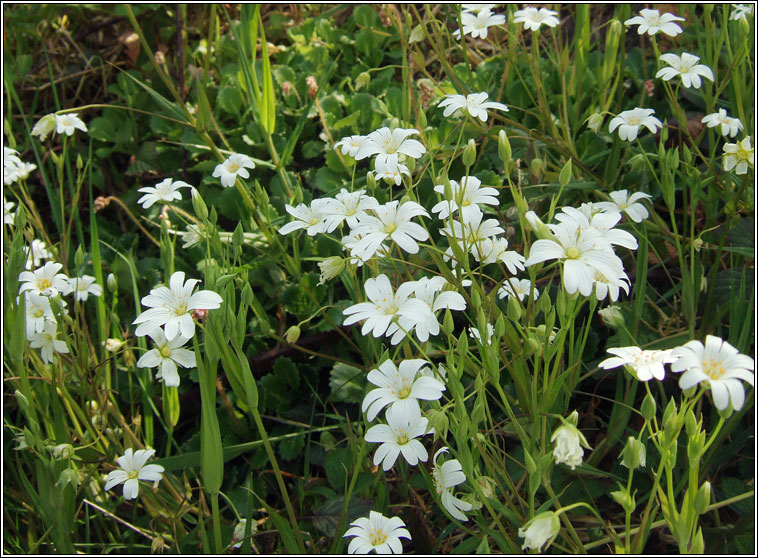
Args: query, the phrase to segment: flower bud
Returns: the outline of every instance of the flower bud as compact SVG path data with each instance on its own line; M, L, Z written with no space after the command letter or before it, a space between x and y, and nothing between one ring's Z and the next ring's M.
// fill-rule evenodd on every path
M620 308L620 307L614 305L609 307L598 310L598 313L604 325L615 328L619 328L625 325L625 320Z
M711 485L709 481L705 481L698 490L694 502L694 508L697 514L701 515L706 512L711 500Z
M424 35L422 26L419 24L413 28L410 34L408 41L409 44L417 42L422 40Z
M447 437L449 426L449 420L446 412L438 409L430 409L425 412L425 416L429 422L429 426L433 428L435 436L443 440Z
M56 129L56 123L55 118L53 114L48 114L42 118L36 123L31 132L32 136L38 136L40 141L44 141L51 132Z
M522 549L537 550L541 552L547 549L560 532L560 523L558 515L552 511L548 511L539 514L522 526L518 531L518 536L525 539Z
M57 445L52 448L53 456L57 459L68 459L72 457L74 453L73 445L65 443Z
M373 192L376 188L376 180L373 173L369 172L368 174L367 172L367 186L369 190L369 191Z
M427 126L427 118L425 112L423 108L419 107L417 118L417 122L419 129L423 131Z
M476 160L476 147L475 143L473 139L469 139L467 144L463 151L462 158L463 164L467 167L472 167Z
M512 159L512 152L510 143L505 130L501 129L498 135L498 151L499 157L506 166Z
M598 133L602 126L604 119L603 115L600 113L592 113L586 121L587 127L593 131L593 132Z
M113 338L110 338L102 342L103 345L108 352L116 353L124 344L124 341Z
M475 482L479 485L482 495L486 498L494 498L496 493L495 491L496 485L495 481L491 478L487 476L482 476L477 478Z
M296 343L300 337L301 331L300 327L297 325L293 325L286 331L285 336L287 343L292 344Z
M452 315L449 309L446 309L444 315L442 326L442 331L447 335L451 335L454 330L454 323Z
M106 279L106 284L108 288L111 292L116 292L118 289L118 283L116 278L114 274L113 273L109 273Z
M559 174L559 182L562 187L565 187L570 181L572 174L572 164L570 158L566 163L561 170Z
M538 239L553 239L554 237L552 233L545 223L540 219L534 211L530 210L525 213L524 215L527 222Z
M642 403L641 408L641 413L644 419L649 422L654 418L656 413L657 407L655 400L651 394L647 393Z
M627 439L627 443L622 451L622 459L621 464L631 470L634 470L639 467L645 467L646 461L646 450L644 444L639 440L632 436Z
M530 165L530 170L533 176L539 180L541 178L544 167L544 163L542 159L538 158L531 159Z
M208 219L208 210L206 205L202 197L199 192L196 188L192 188L191 192L191 196L193 208L198 219L203 222Z
M625 489L616 491L612 491L610 494L615 501L624 508L624 510L630 513L633 511L636 506L636 502L634 497L628 493Z
M355 90L357 91L368 86L371 80L371 75L367 72L362 72L357 76L355 84Z
M74 487L78 486L79 482L79 473L74 469L68 468L63 470L60 474L56 483L56 487L65 487L65 485L70 484Z

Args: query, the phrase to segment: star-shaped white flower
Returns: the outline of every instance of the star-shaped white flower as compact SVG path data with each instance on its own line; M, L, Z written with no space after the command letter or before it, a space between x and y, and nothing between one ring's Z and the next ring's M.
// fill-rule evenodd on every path
M473 38L477 38L486 39L488 34L488 28L494 26L503 25L505 22L505 16L500 14L495 14L488 10L482 9L475 14L470 12L463 12L461 15L461 24L464 35L469 35ZM454 37L460 37L461 30L454 30Z
M379 554L402 554L402 548L401 537L411 540L411 536L402 520L398 517L387 518L375 511L371 511L368 517L361 517L350 524L351 528L347 530L343 537L353 537L348 546L348 554L367 554L373 551Z
M138 189L138 192L143 192L146 194L137 200L137 204L142 204L143 208L147 209L159 201L169 202L182 199L179 189L183 187L192 188L192 186L185 182L179 180L175 181L170 178L166 178L154 187L145 187Z
M594 205L604 211L617 211L625 213L631 220L637 223L641 222L649 216L647 208L639 201L643 199L652 199L651 195L641 192L636 192L629 196L627 190L621 190L610 192L611 202L596 202Z
M739 175L748 173L748 167L754 167L754 149L751 145L751 138L747 137L736 143L726 143L723 148L724 153L723 162L724 169L727 173L736 167L735 173Z
M255 165L254 161L248 156L235 153L230 156L222 163L216 166L213 172L212 176L218 178L220 177L220 181L223 187L233 187L238 176L246 180L250 176L247 168L254 169Z
M682 28L674 21L684 21L685 19L675 15L668 13L661 14L657 9L642 9L638 15L629 19L624 22L625 26L638 25L637 31L640 36L646 32L650 35L654 35L660 31L669 36L675 36L682 32Z
M644 126L654 133L663 126L662 122L654 116L654 109L636 108L635 109L624 111L610 121L609 126L609 132L613 132L617 128L619 128L619 136L622 140L629 141L634 141L637 137L640 126Z
M323 199L316 199L312 201L310 206L301 203L296 208L285 203L285 210L296 219L286 224L278 230L279 234L284 235L299 229L306 229L308 236L314 236L319 233L327 232L326 218L328 217L330 208L330 201Z
M393 404L386 412L387 424L380 424L371 427L365 434L365 441L381 444L375 452L373 461L374 465L382 464L384 471L388 471L395 463L401 453L411 467L417 465L419 461L425 462L428 457L427 451L417 438L429 433L428 420L424 417L411 413L406 413L403 409L397 408Z
M45 320L43 328L41 332L35 332L28 336L31 348L39 348L42 360L47 363L53 363L54 352L59 353L70 353L65 341L55 339L57 332L57 325L55 321L49 320Z
M552 27L556 27L560 22L557 16L557 12L543 8L538 9L533 7L528 7L515 12L513 22L516 23L523 23L526 30L537 31L542 24Z
M439 466L438 459L441 454L449 452L447 447L442 447L435 454L433 459L434 465L432 473L437 493L441 500L443 506L451 516L460 521L467 521L467 516L462 512L471 510L473 505L458 498L453 495L453 488L465 482L466 478L461 465L457 459L447 460Z
M532 282L528 279L523 279L509 278L504 281L498 292L498 297L501 298L516 297L521 301L528 297L532 289ZM535 288L533 289L535 302L539 297L539 291Z
M180 379L177 369L177 363L184 368L192 368L197 366L195 352L182 346L190 339L180 335L171 341L167 340L162 329L157 328L147 334L154 340L154 348L146 352L137 362L136 367L150 368L159 367L156 378L163 380L167 387L179 387Z
M3 222L5 224L14 225L15 213L10 213L16 202L8 202L3 198L4 211Z
M386 239L390 238L403 250L411 254L416 254L420 250L417 241L426 241L429 237L429 233L419 224L411 221L413 217L422 216L429 217L428 213L420 204L410 201L401 204L396 200L379 206L374 210L376 216L367 215L359 218L358 225L352 229L353 233L366 235L351 249L351 256L360 258L366 261L375 253Z
M173 273L169 282L169 287L161 286L152 289L149 295L142 298L141 303L150 309L143 312L134 320L133 324L139 324L135 331L135 336L143 336L157 328L165 325L165 338L172 341L180 334L189 339L194 336L195 326L192 315L194 310L203 310L218 309L223 300L219 294L209 290L202 290L192 294L194 289L199 280L189 279L185 284L184 279L185 275L183 271Z
M62 294L67 295L73 293L77 301L86 301L89 295L98 296L102 296L102 289L101 285L97 284L94 276L84 275L80 277L69 278L68 283L68 289Z
M47 321L54 321L55 318L50 305L49 298L38 293L34 292L27 292L25 295L26 323L26 331L27 339L30 339L33 334L43 332Z
M460 183L454 180L450 180L450 192L453 198L443 200L432 207L432 213L438 213L438 219L444 219L456 212L459 208L463 211L468 211L468 208L481 205L489 205L498 206L500 202L497 197L499 192L494 188L490 187L481 187L481 181L474 176L466 176L460 179ZM445 184L439 184L434 187L435 192L445 195Z
M438 104L438 107L446 107L443 113L444 118L460 110L466 110L473 118L478 118L483 121L487 121L488 117L487 109L509 111L508 107L502 103L487 101L489 95L485 92L470 94L466 96L456 94L446 95L444 99Z
M27 255L27 259L25 265L25 269L29 270L33 267L38 267L42 260L51 259L53 256L51 252L47 250L47 246L45 242L39 239L33 239L30 247L25 245L23 249Z
M44 266L37 269L32 272L28 271L24 271L19 274L18 280L23 283L19 289L19 293L27 291L34 292L47 296L55 296L62 292L66 291L68 287L68 277L64 274L58 272L63 268L62 264L54 262L47 262Z
M672 354L678 358L671 366L672 372L684 372L679 381L680 388L686 390L702 382L706 386L710 388L714 403L719 410L725 410L731 405L736 412L742 409L745 398L744 389L741 380L754 387L754 359L746 355L740 354L738 350L727 342L716 336L708 335L704 344L697 340L693 340L680 347L673 349Z
M737 118L730 117L725 109L721 108L717 113L712 113L702 117L702 122L710 128L717 127L718 132L725 137L735 137L740 131L744 129L742 122Z
M660 61L669 64L669 67L663 68L656 73L655 77L659 77L667 81L676 76L680 76L683 86L687 88L693 87L699 89L702 83L701 76L710 80L714 81L713 71L707 66L699 63L700 57L685 52L680 56L674 53L668 53L661 55Z
M461 294L450 290L442 290L448 283L442 276L424 277L419 280L406 283L413 285L415 297L410 299L398 312L398 322L399 329L392 338L392 345L398 344L405 334L415 328L417 338L422 342L427 341L430 335L439 335L440 327L436 313L441 310L446 309L461 311L466 308L465 300Z
M367 377L368 381L379 388L368 392L363 401L361 411L367 413L367 420L373 421L381 410L387 406L396 407L405 414L416 414L420 416L419 399L432 401L440 399L445 388L444 384L431 376L421 374L419 370L429 363L422 359L403 360L397 368L391 360L386 360L376 369L371 370Z
M363 145L366 139L366 136L358 135L354 135L345 137L335 143L334 148L341 149L342 155L348 155L354 158Z
M131 448L127 448L124 455L116 459L120 468L109 473L106 482L104 489L106 491L120 484L124 484L123 492L125 500L134 499L138 496L139 486L139 481L142 480L157 483L163 478L164 467L160 465L154 464L146 465L147 460L154 455L155 451L154 449L137 450L136 452Z
M355 192L349 192L344 187L335 197L335 199L329 199L327 214L324 219L327 233L331 232L337 228L344 220L350 228L357 226L359 218L366 216L368 210L375 210L379 205L376 199L372 196L366 195L364 190L360 190Z
M729 17L730 20L741 20L747 21L747 16L752 15L754 11L754 6L751 4L733 4L733 9Z
M643 350L635 346L624 347L607 349L607 352L615 356L600 362L598 366L605 369L610 369L622 366L626 366L632 371L638 380L643 381L648 381L653 378L663 380L665 376L665 370L664 365L669 364L677 360L677 357L672 355L672 350Z
M76 129L78 129L86 133L87 132L87 128L83 121L77 116L77 113L68 113L66 114L54 115L56 126L56 131L59 135L64 133L69 136L73 135Z
M404 282L395 293L387 275L381 274L375 279L369 277L364 286L364 290L369 302L358 303L343 310L343 314L348 316L342 325L350 325L366 319L360 333L365 336L372 332L374 337L380 337L386 333L393 334L397 329L396 324L392 324L393 320L401 309L407 302L413 291L413 284Z
M357 161L377 154L376 162L380 162L382 168L386 170L395 170L399 162L399 155L402 154L415 159L420 158L426 150L422 143L417 140L412 139L408 136L419 134L419 130L398 128L391 130L386 126L370 133L354 156Z
M385 160L377 158L375 162L375 167L374 176L376 180L387 179L397 185L401 184L403 175L410 176L410 171L408 167L401 163L393 163L392 159Z

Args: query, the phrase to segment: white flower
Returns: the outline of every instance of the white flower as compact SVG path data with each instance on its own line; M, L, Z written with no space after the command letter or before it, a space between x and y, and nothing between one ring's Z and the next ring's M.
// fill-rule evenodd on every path
M127 448L124 455L116 459L120 468L109 473L106 482L104 489L106 491L120 484L124 483L123 493L126 500L137 498L139 487L139 480L142 480L157 483L163 478L164 467L156 464L146 465L147 460L154 455L155 451L154 449L137 450L136 452L131 448Z
M49 298L38 293L34 292L27 292L25 295L26 321L26 334L28 339L36 333L41 333L44 331L46 322L50 320L54 321L55 318L50 305Z
M751 144L751 139L749 136L736 143L726 143L723 148L724 152L723 165L725 171L729 171L736 167L735 173L739 175L748 173L748 166L754 167L754 150Z
M53 359L53 352L62 353L68 353L69 351L65 341L55 339L57 332L57 326L55 321L45 320L43 331L34 333L28 336L31 348L40 348L41 357L44 362L52 363Z
M491 102L487 101L489 95L485 92L471 94L466 96L454 94L448 95L438 104L438 107L446 107L443 113L443 117L447 117L459 110L466 110L473 118L478 118L484 122L488 119L487 109L509 111L507 106L498 102Z
M529 257L525 263L526 267L552 259L560 259L563 263L563 283L567 293L572 294L578 291L585 296L590 296L594 283L596 270L607 278L618 277L618 270L623 269L623 265L603 238L601 233L592 227L582 230L576 222L568 221L550 226L556 240L540 239L533 243Z
M182 248L186 249L199 243L203 240L205 236L204 231L199 225L193 224L188 224L186 231L181 233L181 238L183 242Z
M714 403L719 410L726 410L731 403L734 410L739 411L743 407L745 396L743 387L739 380L746 381L749 385L754 386L754 358L739 353L737 349L719 337L708 335L704 345L700 341L694 340L674 349L671 354L678 359L671 365L672 372L684 372L679 381L680 388L686 390L702 382L711 390Z
M196 366L196 357L194 351L181 347L190 339L181 335L170 341L167 340L162 329L157 328L147 334L153 339L155 346L152 350L146 352L137 362L136 367L150 368L159 367L156 378L163 380L167 387L178 387L180 383L180 378L177 371L177 363L184 368L191 368Z
M381 168L388 170L395 170L399 161L399 153L412 158L420 158L426 151L424 146L419 141L407 138L411 135L419 134L419 130L397 128L393 130L384 127L370 133L354 156L357 161L373 155L377 155L376 161L381 163Z
M488 28L494 26L505 24L505 16L500 14L495 14L488 10L483 9L474 14L470 12L465 12L461 14L461 24L464 35L471 35L472 38L477 38L486 39L488 34ZM454 30L454 36L460 38L461 30Z
M252 159L246 155L234 153L223 162L215 167L212 176L217 178L219 177L223 187L231 187L235 184L237 176L246 179L250 176L246 168L256 168Z
M682 81L682 85L686 88L694 87L699 88L702 83L700 75L714 82L713 71L707 66L702 64L698 64L699 57L685 52L680 56L673 53L668 53L664 54L660 57L660 61L669 64L670 67L662 68L656 73L655 77L660 77L667 81L678 75Z
M491 11L493 9L498 5L496 4L484 4L486 3L478 4L472 4L464 3L460 5L463 13L467 12L478 13L485 10Z
M468 210L460 212L462 221L452 221L451 225L439 230L448 237L450 243L457 243L462 250L468 250L479 260L490 256L495 248L491 245L487 245L485 241L505 232L496 219L489 219L482 221L484 215L477 205L471 205ZM445 261L453 256L452 245L445 252ZM454 261L454 267L459 263Z
M489 345L494 334L494 327L488 323L487 326L487 336L485 341L482 340L482 334L478 328L470 327L468 329L470 336L474 338L481 343Z
M192 293L199 280L191 279L184 283L184 272L180 271L172 274L169 283L169 287L161 286L152 289L149 295L142 298L141 303L150 309L141 313L132 323L139 324L135 331L135 336L143 336L158 327L165 325L165 338L172 341L180 334L189 339L194 336L195 325L192 316L193 310L206 309L217 309L224 300L216 293L209 290L203 290Z
M553 453L556 464L564 463L569 466L573 470L582 463L583 453L582 447L591 449L585 438L576 426L578 419L578 413L575 409L567 419L563 420L563 424L555 430L550 440L556 444Z
M614 228L621 218L621 213L617 211L610 211L601 213L597 213L588 218L586 213L588 205L583 203L583 210L568 206L562 208L561 212L555 215L556 220L563 222L573 221L578 224L580 231L592 228L598 231L606 242L611 245L618 245L635 251L639 245L633 235L623 230Z
M14 225L15 213L10 213L16 202L7 202L3 197L4 211L4 215L3 220L4 224Z
M637 202L640 200L653 198L651 195L641 192L636 192L629 196L626 189L618 191L610 192L611 202L596 202L594 205L604 211L615 211L624 212L633 221L637 223L641 222L649 216L647 208L642 204Z
M373 462L375 466L383 463L383 471L388 471L394 464L397 458L401 454L411 466L417 465L419 461L426 461L428 454L423 445L416 438L425 435L429 431L427 419L413 413L409 414L393 405L385 413L388 425L382 424L373 426L365 433L365 441L382 444L375 451Z
M654 134L658 128L663 126L662 122L655 117L653 109L636 108L632 110L624 111L610 121L609 126L609 132L613 132L618 126L619 130L619 136L622 140L629 141L634 141L637 137L640 126L644 126Z
M664 364L669 364L677 360L677 356L672 356L672 350L643 350L635 346L624 347L607 349L607 352L615 356L600 362L598 366L605 369L610 369L625 365L630 369L638 380L643 381L649 381L652 377L663 381L665 374Z
M310 207L301 203L295 208L286 203L285 208L288 213L293 216L297 220L288 223L279 229L279 234L287 234L296 230L305 229L309 236L314 236L318 233L322 233L327 232L327 226L325 220L329 213L330 205L329 200L321 199L316 199L311 202Z
M182 187L193 188L188 183L181 181L174 181L170 178L166 178L154 187L145 187L138 189L138 192L143 192L146 194L137 200L137 204L142 204L143 209L147 209L159 201L169 202L183 199L178 189Z
M33 239L30 247L26 246L22 248L27 255L27 259L25 265L25 269L29 270L33 267L38 267L43 259L50 259L54 256L48 251L44 241L37 239Z
M524 270L525 257L513 250L507 250L508 246L507 239L500 237L489 238L483 239L472 248L472 253L475 255L476 259L481 261L484 265L501 261L511 274L515 274L520 270Z
M369 391L364 398L361 410L367 413L367 420L373 421L381 410L388 405L396 407L406 415L415 414L420 416L419 399L428 400L439 400L445 388L444 384L433 377L421 374L418 370L428 364L424 359L403 360L397 368L391 360L386 360L376 369L371 370L367 377L368 381L380 388Z
M369 215L360 218L357 226L353 228L353 233L364 235L351 250L351 256L360 258L366 261L378 250L384 240L391 238L403 250L411 254L418 253L419 247L416 241L426 241L429 237L429 233L420 225L411 221L412 217L421 216L430 217L426 210L418 203L409 201L399 205L399 201L395 200L375 208L376 217Z
M342 325L350 325L362 320L366 320L361 330L361 335L366 335L373 331L373 336L378 338L386 333L391 334L397 330L396 324L392 324L393 319L408 300L413 290L413 286L410 282L402 284L395 294L387 275L381 274L375 279L369 277L364 286L366 296L371 302L358 303L345 309L342 314L348 316Z
M604 119L603 114L599 113L594 113L589 116L585 122L587 123L587 127L591 129L593 132L598 133L602 126Z
M642 9L638 15L629 19L624 22L626 26L635 25L639 25L637 31L640 36L646 32L651 36L660 31L669 36L675 36L682 32L681 27L674 21L685 21L685 19L669 13L660 14L658 10L654 9Z
M537 31L542 24L552 27L556 27L560 22L557 17L558 13L554 11L543 8L538 9L533 7L528 7L515 12L513 22L516 23L523 23L526 30Z
M522 526L518 531L518 536L525 539L522 549L527 550L536 550L540 552L546 551L547 549L560 532L560 523L558 515L554 512L548 511L539 514ZM544 549L542 547L547 543Z
M362 146L367 136L355 135L344 137L334 145L334 149L340 148L343 155L348 155L354 158Z
M80 277L68 278L68 289L62 294L66 295L74 293L76 300L81 301L86 301L89 295L98 296L102 296L102 287L94 281L96 281L95 277L84 275Z
M342 272L345 267L344 258L337 256L332 256L318 263L319 268L321 272L320 277L319 285L323 284L327 281L336 277Z
M102 342L103 345L108 352L114 353L121 349L125 342L125 341L113 338L108 338L107 340Z
M399 163L393 163L392 160L387 161L376 158L374 175L376 180L388 179L398 185L400 185L402 181L402 175L410 176L410 170L406 165Z
M742 123L738 118L729 117L726 110L722 108L716 113L712 113L702 117L702 122L710 128L717 127L717 131L726 137L735 137L743 127Z
M511 278L505 280L498 291L499 298L516 297L522 302L529 294L532 290L532 282L528 279L521 279ZM535 302L539 297L539 291L534 287L534 298Z
M47 262L44 266L37 269L32 272L28 271L24 271L19 274L18 280L24 282L19 289L19 293L26 291L35 292L47 296L55 296L61 292L67 291L68 285L68 277L64 274L58 272L63 267L62 264L54 262Z
M39 137L40 141L44 141L49 134L56 129L56 119L54 114L48 114L40 119L35 125L31 131L31 135Z
M328 200L328 207L324 221L327 233L334 231L344 220L351 229L357 226L359 218L366 216L367 210L375 210L379 205L376 199L371 196L365 194L363 189L355 192L349 192L344 188L332 199Z
M469 208L480 204L498 206L500 202L497 197L499 192L494 188L490 187L480 188L482 182L474 176L466 176L461 179L460 183L454 180L449 180L452 198L440 202L431 208L432 213L439 213L438 218L443 220L460 208L462 212ZM439 184L434 187L435 192L445 195L445 184Z
M604 325L617 328L623 326L626 322L619 306L614 305L601 309L597 312L601 319Z
M453 488L467 481L460 462L456 459L446 461L440 466L437 461L441 454L448 452L448 447L442 447L435 454L433 459L434 465L432 472L437 493L441 500L443 507L449 512L451 516L460 521L468 521L463 511L469 511L473 508L472 504L457 498L453 495Z
M66 113L68 114L54 115L56 123L56 131L59 135L64 133L69 136L73 135L76 128L86 133L87 132L87 128L83 121L77 116L77 113Z
M613 303L618 300L621 289L628 295L629 293L629 279L623 268L616 268L613 276L607 276L596 270L594 277L595 294L598 301L602 301L608 296Z
M347 530L343 537L356 537L350 541L348 548L348 554L367 554L373 550L378 554L402 554L402 546L400 538L412 539L402 520L398 517L387 518L375 511L371 511L368 518L363 516L351 523L351 528Z
M369 254L366 258L353 256L348 257L350 264L360 267L374 256L381 257L385 257L389 255L390 249L385 243L382 243L374 254ZM341 238L342 249L348 252L352 252L353 249L368 233L359 233L351 232L351 233Z
M441 276L430 277L424 277L417 281L405 283L413 285L415 297L407 301L398 312L398 330L392 338L392 345L397 344L410 329L415 329L416 335L420 342L424 342L428 340L430 334L435 336L439 334L439 323L435 313L443 309L462 311L466 308L465 300L461 294L448 290L440 292L448 282Z
M747 16L753 14L754 10L754 6L751 4L733 4L733 9L729 17L730 20L741 20L747 21Z

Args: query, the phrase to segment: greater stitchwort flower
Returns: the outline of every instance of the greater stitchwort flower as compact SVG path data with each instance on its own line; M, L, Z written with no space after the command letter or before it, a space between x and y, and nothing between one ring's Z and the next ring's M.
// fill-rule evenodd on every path
M674 21L684 21L684 18L668 13L661 14L657 9L642 9L638 15L629 19L624 22L625 26L638 25L637 33L641 35L647 32L650 36L654 35L660 31L669 36L675 36L682 32L682 28Z
M582 463L583 453L582 447L591 449L583 434L579 430L576 425L578 421L578 412L575 410L564 420L562 425L556 429L551 438L551 442L555 443L553 454L556 464L564 463L569 466L573 470Z
M366 412L368 421L373 421L379 412L386 406L396 407L406 415L414 414L420 416L419 399L428 400L439 400L446 387L440 381L428 375L421 374L418 370L428 364L424 359L403 360L397 368L391 360L387 360L369 372L367 380L379 388L368 392L362 403L362 412Z
M477 178L473 176L466 176L460 179L460 183L454 180L449 180L451 199L443 200L432 207L432 213L438 213L438 219L445 219L459 209L463 212L470 211L466 208L482 205L489 205L498 206L500 202L497 197L499 192L494 188L490 187L481 187L481 181ZM434 187L435 192L445 195L446 184L439 184Z
M734 410L740 411L744 403L745 395L740 379L752 386L754 385L754 358L739 353L737 349L719 337L708 335L704 345L701 341L693 340L680 347L674 348L671 355L678 358L671 366L672 372L684 372L679 381L680 388L686 390L702 382L711 390L714 403L719 410L726 410L731 403Z
M216 166L213 172L212 176L220 179L222 186L227 187L231 187L235 184L237 176L246 179L250 176L246 168L255 169L255 164L251 158L245 155L235 153L230 156L222 163Z
M753 14L754 10L754 6L751 4L733 4L733 9L729 17L730 20L740 20L747 21L747 16Z
M150 309L143 312L134 320L133 324L139 324L135 331L135 335L142 336L147 334L157 328L165 325L165 336L167 340L173 340L180 334L189 340L194 336L195 326L192 316L193 310L206 310L219 308L223 300L217 293L209 290L202 290L192 294L194 289L199 280L190 279L184 282L185 272L179 271L172 275L169 282L169 287L161 286L152 289L149 295L142 298L141 303Z
M109 473L104 490L108 490L120 484L124 484L123 492L125 500L134 499L137 497L139 489L139 481L142 480L157 483L163 478L164 467L156 464L145 465L146 461L155 454L155 449L147 449L134 451L132 448L127 448L124 455L116 459L120 468Z
M43 328L41 332L35 332L28 336L31 348L40 348L40 352L43 362L49 363L53 363L53 353L69 353L68 347L64 341L55 339L57 332L57 326L55 321L45 320Z
M712 113L702 117L702 122L710 128L716 127L718 132L725 137L735 137L744 128L742 123L739 119L728 116L727 111L722 108L716 113Z
M366 320L361 330L361 335L366 335L373 331L373 336L378 338L386 333L393 334L397 329L397 325L392 323L393 319L407 302L413 291L413 286L410 282L402 284L395 293L387 276L382 274L375 279L369 277L364 286L366 297L371 301L356 304L344 310L343 314L348 316L342 325L350 325L362 320Z
M487 109L509 111L508 107L502 103L487 101L489 95L485 92L470 94L466 96L456 94L446 95L444 99L438 104L438 107L446 107L443 113L444 118L460 110L466 110L473 118L478 118L483 121L487 121L488 117Z
M377 217L369 215L359 217L357 226L352 229L353 234L364 235L351 250L351 256L367 261L379 248L384 240L390 238L402 249L411 254L418 253L419 247L416 241L426 241L429 237L429 233L420 225L411 221L413 217L422 216L429 217L428 213L419 203L408 201L401 204L396 200L374 208Z
M634 141L637 137L640 126L644 126L653 133L663 126L662 122L655 117L653 109L635 108L636 109L624 111L610 121L609 126L609 132L613 132L617 128L619 128L619 136L622 140L629 141Z
M639 381L649 381L652 377L663 381L665 374L664 364L670 364L678 359L672 355L672 350L643 350L635 346L624 347L607 349L607 352L615 356L600 362L598 366L605 369L610 369L625 365L634 375Z
M54 262L47 262L44 266L33 271L24 271L19 274L18 280L23 283L19 289L19 293L27 291L34 292L47 296L56 296L61 292L65 292L68 288L68 277L64 274L58 272L63 268L62 264Z
M411 466L417 465L419 461L426 461L428 457L427 451L417 438L429 433L428 420L414 413L407 413L404 409L396 408L393 404L385 413L387 424L380 424L371 427L365 434L365 441L381 444L375 452L373 461L374 465L382 464L384 470L388 471L394 464L397 458L401 454Z
M516 23L523 23L526 30L538 31L543 24L549 27L556 27L560 22L557 17L558 13L554 11L543 8L528 7L515 12L513 22Z
M288 223L279 229L279 234L287 234L296 230L305 229L309 236L314 236L319 233L327 232L327 225L325 220L329 214L330 204L329 200L317 199L312 201L310 207L304 204L299 204L296 208L285 203L285 210L297 220Z
M498 291L498 297L501 298L516 297L521 301L528 297L532 289L532 282L528 279L522 279L511 278L504 280ZM539 292L535 287L533 290L535 302L539 297Z
M432 473L437 493L441 500L443 506L451 516L460 521L467 521L468 517L462 512L471 510L473 505L458 498L453 495L453 488L465 482L466 478L461 465L457 459L447 460L439 466L438 459L442 453L448 453L448 447L442 447L435 454L433 458L434 466Z
M595 202L595 206L605 211L617 211L625 213L631 220L637 223L641 222L649 216L647 208L639 201L643 199L649 199L653 197L646 193L640 192L636 192L629 196L627 190L621 190L610 192L611 202Z
M541 552L547 549L560 532L560 523L558 515L554 512L548 511L539 514L522 526L518 531L518 536L525 539L521 549L528 550L534 550Z
M335 149L339 148L343 155L348 155L354 158L363 145L366 139L366 136L355 135L344 137L334 144Z
M723 162L724 170L728 172L734 169L736 174L740 175L748 173L748 167L754 167L754 149L751 145L751 138L747 137L736 143L726 143L723 148L724 152Z
M676 76L680 76L682 84L685 88L698 88L702 85L701 76L714 81L713 71L707 66L699 63L700 57L685 52L680 56L673 53L668 53L664 54L660 57L660 61L669 64L670 67L663 68L658 71L655 76L667 81Z
M83 121L78 117L76 113L68 113L66 114L54 115L56 126L56 131L59 135L64 133L69 136L73 135L76 129L78 129L86 133L87 132L87 128Z
M402 520L398 517L387 518L375 511L371 511L368 517L362 517L351 523L351 528L347 530L343 537L353 537L348 546L348 553L353 554L367 554L373 551L379 554L402 554L402 548L401 537L410 540L411 536Z
M400 154L413 158L420 158L426 151L424 146L417 140L411 139L407 136L419 134L419 130L398 128L391 130L387 127L383 127L369 134L354 156L357 161L377 154L376 161L380 163L385 172L397 170Z
M136 367L150 368L159 367L156 378L163 380L167 387L178 387L180 383L180 378L177 371L177 363L184 368L191 368L196 366L196 357L194 351L182 347L190 339L181 335L170 341L167 340L161 328L157 328L147 334L154 340L154 348L146 352L137 362Z
M461 24L464 35L469 35L473 38L477 38L486 39L488 34L488 28L494 26L505 24L505 16L500 14L495 14L487 9L481 9L476 14L466 11L461 14ZM461 30L454 30L454 36L460 38Z
M169 202L182 199L181 193L178 189L183 187L192 188L188 183L181 181L175 181L170 178L166 178L154 187L145 187L138 189L138 192L143 192L146 194L137 200L137 204L142 204L143 208L147 209L159 201Z

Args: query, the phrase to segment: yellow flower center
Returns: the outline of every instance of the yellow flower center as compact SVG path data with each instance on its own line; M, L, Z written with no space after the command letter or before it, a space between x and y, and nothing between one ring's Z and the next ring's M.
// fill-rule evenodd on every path
M133 471L129 471L128 474L129 479L137 479L139 474L139 471L135 470L131 470Z
M627 124L633 126L639 126L641 123L641 118L636 115L632 115L628 117L628 119Z
M187 302L183 302L178 305L177 306L175 310L175 315L179 316L183 315L187 313Z
M162 346L159 350L160 355L165 359L165 358L169 358L171 354L171 349L170 347L167 343L166 345Z
M396 437L396 441L398 445L404 445L408 443L409 442L409 438L407 432L404 432Z
M400 391L398 395L399 399L404 399L408 397L409 396L411 391L411 387L406 385Z
M47 278L43 278L38 280L37 284L40 291L42 291L51 287L52 287L52 282Z
M240 165L232 162L233 163L230 163L228 167L228 171L231 173L235 173L240 169Z
M370 543L374 546L377 546L385 543L387 538L387 534L381 529L376 529L370 533L369 538Z
M572 246L566 249L566 254L567 258L571 259L575 259L579 257L580 253L580 251L575 247Z
M396 140L392 136L383 142L382 147L386 154L391 154L396 152L399 146Z
M722 362L714 360L707 360L703 362L703 371L712 379L717 380L723 376L725 372Z
M385 232L388 234L392 234L396 229L397 231L397 225L394 223L389 223L391 224L387 224L385 228Z
M36 318L41 318L44 314L44 309L40 307L35 307L31 312L32 316Z

